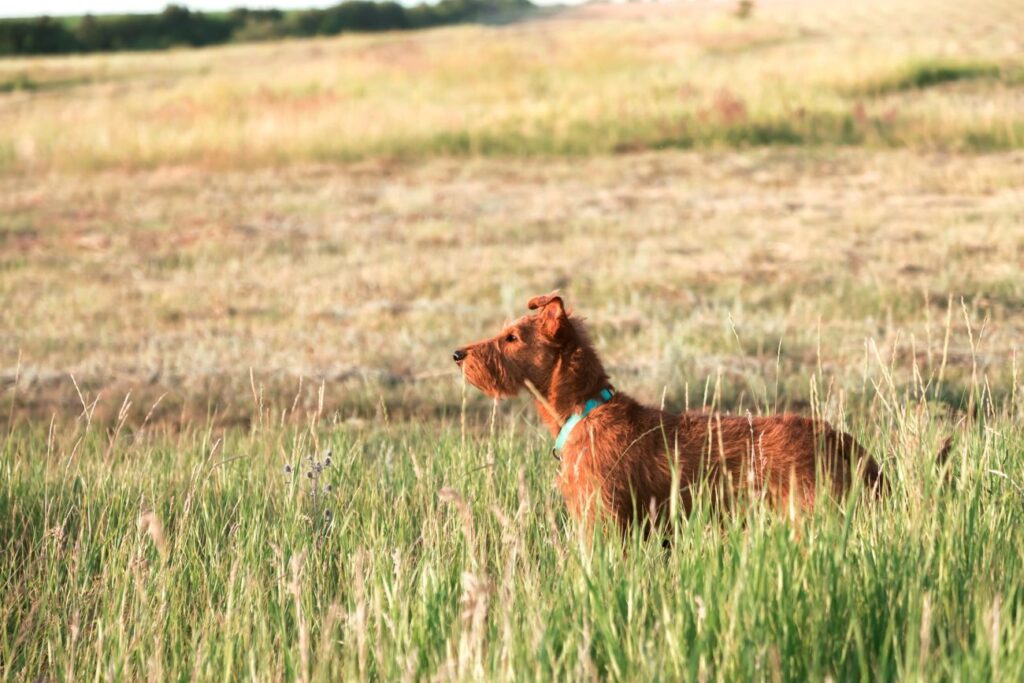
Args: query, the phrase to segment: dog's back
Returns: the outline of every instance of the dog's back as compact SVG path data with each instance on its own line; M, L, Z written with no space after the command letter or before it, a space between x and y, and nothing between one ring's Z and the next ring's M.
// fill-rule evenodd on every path
M662 515L675 487L679 486L684 509L689 510L695 493L708 486L717 506L730 509L739 500L763 498L791 514L810 508L821 491L838 500L852 489L858 476L867 491L879 492L885 485L877 463L850 435L839 431L827 423L795 415L748 417L712 413L690 412L678 415L647 407L624 394L617 394L614 400L588 416L589 428L567 444L559 483L572 511L585 517L599 498L602 506L614 512L623 529L637 516Z

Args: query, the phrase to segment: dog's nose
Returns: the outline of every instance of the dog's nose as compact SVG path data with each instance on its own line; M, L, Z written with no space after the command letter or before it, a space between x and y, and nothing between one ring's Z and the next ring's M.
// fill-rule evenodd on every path
M454 361L458 363L464 359L467 355L466 351L462 349L456 349L452 355Z

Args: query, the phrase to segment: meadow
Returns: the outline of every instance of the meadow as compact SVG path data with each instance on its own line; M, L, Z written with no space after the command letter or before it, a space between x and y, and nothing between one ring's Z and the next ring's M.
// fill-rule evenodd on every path
M1024 402L1020 353L1024 331L1024 70L1021 5L1005 0L974 7L942 0L837 5L779 0L740 18L723 3L576 8L512 24L176 51L0 61L0 679L9 680L914 680L1024 680ZM672 517L662 540L586 533L569 520L553 483L559 464L527 398L495 404L461 382L450 351L524 313L528 297L558 287L587 323L617 387L653 403L760 415L790 410L827 417L876 452L894 489L883 501L848 500L792 523L755 504L726 519L700 498L693 515ZM945 469L934 458L947 435L954 445Z
M0 65L0 90L12 91L0 115L0 168L51 169L151 168L169 164L245 168L294 162L430 158L436 156L574 156L671 148L735 147L745 145L854 145L976 151L1015 149L1024 142L1020 94L1024 76L1020 4L1012 0L991 0L981 9L948 0L911 0L899 3L870 2L847 8L802 1L767 3L745 21L734 17L728 5L707 2L637 8L594 5L503 27L457 27L421 32L294 41L183 52L5 60Z

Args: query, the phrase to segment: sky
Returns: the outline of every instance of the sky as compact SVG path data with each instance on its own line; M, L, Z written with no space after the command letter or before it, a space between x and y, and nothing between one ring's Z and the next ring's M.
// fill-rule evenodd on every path
M53 16L93 14L146 13L159 12L173 0L0 0L0 17L32 16L47 15ZM273 7L281 9L324 7L337 4L342 0L181 0L173 3L187 6L192 9L203 10L222 10L242 6L254 8L265 7Z

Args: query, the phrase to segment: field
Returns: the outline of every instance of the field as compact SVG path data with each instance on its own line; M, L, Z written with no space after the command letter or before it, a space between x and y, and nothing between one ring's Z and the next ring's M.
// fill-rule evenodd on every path
M896 4L877 1L846 8L803 0L767 2L748 20L736 19L724 3L704 2L639 8L591 6L504 27L462 27L426 32L241 46L181 53L125 54L40 60L11 59L0 64L0 89L13 92L0 115L0 167L47 169L147 168L169 164L200 164L211 168L376 158L423 159L438 155L507 156L574 156L653 149L749 145L854 145L980 151L1015 149L1024 144L1021 93L1024 77L1020 2L992 0L982 9L949 0L910 0Z
M720 3L578 7L511 24L157 53L0 61L0 678L7 680L190 679L409 680L1024 680L1024 402L1020 353L1024 330L1024 5L999 0L977 7L941 0L847 5L782 0L757 4L747 19ZM461 381L450 352L524 313L528 297L558 287L588 324L617 386L652 403L762 414L791 410L821 415L853 433L878 456L895 489L883 502L848 501L792 523L757 505L730 519L714 515L706 500L665 529L672 542L587 534L569 519L556 489L550 439L525 398L494 404ZM945 436L954 437L947 469L933 457Z

